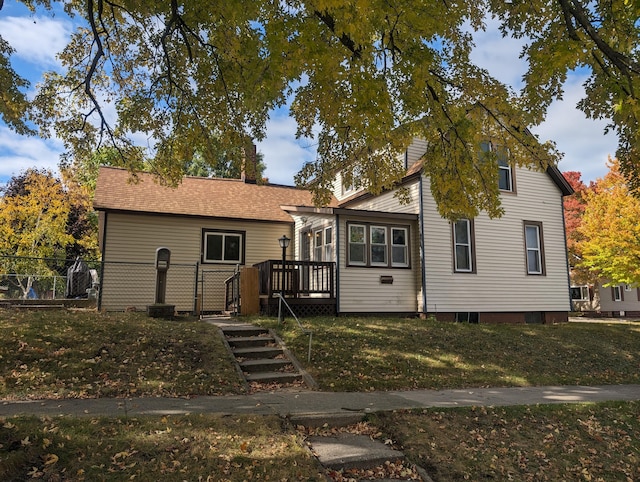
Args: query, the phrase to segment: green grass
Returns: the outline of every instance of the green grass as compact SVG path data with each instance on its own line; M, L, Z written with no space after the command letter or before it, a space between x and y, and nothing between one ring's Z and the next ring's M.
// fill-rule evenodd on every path
M311 363L307 363L308 337L302 334L293 319L287 319L281 327L275 319L257 318L253 322L274 328L324 390L346 391L397 390L422 388L436 389L472 387L501 387L512 386L628 384L640 383L640 324L570 323L555 325L477 325L416 319L380 318L318 318L305 319L304 326L313 331Z
M303 447L303 439L298 435L282 427L282 421L274 416L245 416L191 415L193 416L125 418L49 418L23 417L0 420L0 481L38 480L108 481L138 480L143 481L231 481L270 480L275 481L324 480L316 462Z
M312 361L306 364L308 338L292 327L292 319L280 327L275 319L255 318L250 321L275 328L325 390L371 390L572 384L640 383L640 324L575 323L559 325L467 325L414 319L372 318L315 318L304 322L313 332ZM183 416L118 418L28 417L0 418L0 480L191 480L239 481L244 480L326 480L303 444L308 432L293 429L277 417L201 415ZM184 317L173 321L152 319L141 313L106 314L63 311L0 311L0 399L127 396L189 396L243 393L243 387L214 326ZM552 481L557 480L640 481L640 402L517 407L441 409L370 414L370 433L401 448L414 461L426 469L435 482L474 480Z
M379 428L385 437L391 439L403 449L406 455L425 469L435 482L472 480L523 481L573 481L628 482L640 480L640 409L640 402L610 402L595 404L551 405L524 407L480 407L469 409L432 409L423 411L384 413L373 416L371 422Z
M242 392L242 384L229 355L214 326L191 319L165 320L150 318L140 313L120 313L104 314L92 312L50 311L22 311L0 310L0 398L79 398L96 397L217 395Z

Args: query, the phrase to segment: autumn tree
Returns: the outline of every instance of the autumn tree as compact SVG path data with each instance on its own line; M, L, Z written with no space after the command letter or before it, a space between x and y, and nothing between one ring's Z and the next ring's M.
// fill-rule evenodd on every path
M640 69L638 65L640 31L638 2L561 0L445 2L410 0L212 2L197 0L107 2L103 0L21 0L32 8L63 4L66 11L84 20L59 58L67 69L63 74L49 73L40 87L29 115L44 134L53 128L73 155L83 158L106 143L115 145L132 170L146 157L152 158L153 172L174 183L185 173L184 159L191 159L198 148L206 159L217 141L240 163L242 147L251 140L263 138L270 111L287 104L297 123L297 135L316 139L317 158L300 170L295 182L313 187L319 203L326 201L337 171L348 172L355 186L364 185L375 193L394 185L404 172L397 158L415 136L428 140L425 168L441 215L474 217L482 209L492 216L500 215L496 154L482 152L480 144L488 140L508 151L514 165L543 169L560 158L552 143L540 143L527 129L541 123L551 102L562 95L562 85L570 69L589 68L590 75L581 108L588 116L609 118L620 140L618 156L626 173L634 174L639 168ZM487 15L497 17L504 35L527 39L523 54L529 66L522 92L516 92L470 61L473 31L482 30ZM151 142L149 154L142 155L131 140L133 133L144 133ZM118 114L114 121L106 114L105 103L110 101ZM15 112L25 107L16 95ZM0 110L5 118L12 119L6 108ZM9 59L7 47L0 54ZM6 62L0 67L11 74Z
M47 259L64 256L66 246L74 240L67 230L67 223L70 211L70 204L62 183L48 171L31 169L18 176L14 176L3 191L0 200L0 268L3 274L11 274L10 280L21 290L23 297L27 297L33 285L34 276L53 276L59 274L51 266Z
M594 275L587 269L581 266L583 257L581 249L581 243L585 239L579 229L582 223L582 219L586 206L586 202L585 198L588 190L594 186L592 181L588 187L581 179L581 173L576 171L567 171L562 173L573 189L574 193L563 198L565 229L569 262L571 268L572 282L580 284L592 284L594 281Z
M609 285L622 284L631 284L640 285L640 213L640 199L630 194L629 183L620 170L620 163L614 159L608 161L609 171L604 178L598 180L593 188L584 192L585 208L581 223L577 230L581 238L578 249L582 252L582 260L579 266L592 272Z

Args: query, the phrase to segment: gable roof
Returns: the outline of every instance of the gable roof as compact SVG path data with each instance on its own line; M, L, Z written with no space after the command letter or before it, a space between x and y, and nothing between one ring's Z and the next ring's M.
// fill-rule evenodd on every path
M574 193L574 190L558 168L554 165L550 165L546 168L546 172L562 193L562 196L568 196ZM420 159L409 167L404 177L400 181L399 186L405 185L410 182L420 177L424 163L424 159ZM353 202L371 197L375 197L371 193L366 190L356 192L356 193L340 201L339 205L342 207L347 206Z
M287 186L250 184L238 179L206 178L200 177L185 177L180 185L175 188L163 186L157 182L151 173L137 173L139 182L131 181L129 170L110 167L100 167L93 204L96 210L207 217L284 222L292 222L291 216L281 209L281 205L313 205L312 195L309 191Z

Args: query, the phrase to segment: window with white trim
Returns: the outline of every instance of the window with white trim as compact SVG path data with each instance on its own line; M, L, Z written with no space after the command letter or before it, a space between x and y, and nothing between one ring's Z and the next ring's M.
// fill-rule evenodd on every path
M391 263L392 267L409 267L408 246L408 228L395 228L395 227L391 229L391 240L392 244L391 251Z
M366 249L367 245L366 240L366 233L367 227L364 225L349 224L348 260L348 264L366 266L367 262Z
M245 232L232 232L204 229L202 230L202 263L240 264L244 264L244 244Z
M387 228L382 226L370 226L370 251L371 255L370 257L372 266L385 266L388 264L387 259L388 244L387 243Z
M524 232L526 256L526 262L527 274L532 275L544 275L545 273L544 253L542 231L542 223L529 221L524 221Z
M473 241L473 225L471 220L467 219L461 219L452 223L453 241L454 272L469 273L475 272L474 252Z
M404 268L409 266L409 227L396 226L348 223L348 256L347 265L352 266L389 267Z
M333 232L332 227L328 227L324 229L324 261L333 261Z
M588 286L584 285L582 286L573 286L570 288L571 292L571 299L577 301L587 301L590 299Z
M616 286L612 286L612 297L613 301L621 301L623 300L623 296L622 292L621 287L620 285L614 285Z
M497 159L498 167L498 177L499 179L498 184L501 191L514 192L513 171L512 167L509 161L508 151L505 147L497 145L491 142L481 142L481 150L484 152L492 152Z
M333 261L333 241L332 228L331 226L314 231L314 261Z

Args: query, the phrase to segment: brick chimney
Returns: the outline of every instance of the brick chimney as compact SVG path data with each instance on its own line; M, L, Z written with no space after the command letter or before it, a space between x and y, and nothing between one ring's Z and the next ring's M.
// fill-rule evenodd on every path
M250 147L244 149L243 156L243 162L241 174L241 180L248 184L257 184L257 166L256 145L252 143Z

